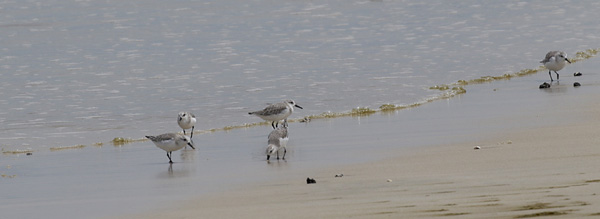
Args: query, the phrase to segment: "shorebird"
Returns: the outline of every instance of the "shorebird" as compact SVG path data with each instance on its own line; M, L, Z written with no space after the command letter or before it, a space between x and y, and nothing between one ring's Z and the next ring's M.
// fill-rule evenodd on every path
M144 136L151 140L157 147L166 151L169 159L169 163L173 163L171 157L172 151L176 151L181 149L188 145L193 149L195 149L191 140L191 139L186 136L179 133L166 133L161 135L153 136Z
M194 127L196 123L196 119L194 114L187 112L180 112L178 115L178 121L177 119L178 124L183 130L184 135L186 134L184 130L192 128L191 129L190 140L193 136L193 133Z
M287 152L286 147L288 139L288 132L286 127L279 127L271 132L268 136L268 146L266 151L267 155L267 161L269 160L271 155L273 154L277 154L277 160L279 160L279 152L282 148L284 152L283 155L283 160L285 160L285 156Z
M567 58L567 54L561 51L551 51L546 54L545 59L539 62L543 63L545 67L549 70L549 74L552 82L554 80L553 79L550 72L554 71L557 77L557 80L559 80L559 74L556 72L560 70L566 65L565 62L571 63Z
M278 125L280 120L284 120L284 126L288 127L287 126L287 117L293 113L295 107L300 109L304 109L298 105L292 100L286 100L280 103L272 104L268 106L262 110L258 111L250 112L248 114L257 116L267 121L272 121L272 126L274 130Z

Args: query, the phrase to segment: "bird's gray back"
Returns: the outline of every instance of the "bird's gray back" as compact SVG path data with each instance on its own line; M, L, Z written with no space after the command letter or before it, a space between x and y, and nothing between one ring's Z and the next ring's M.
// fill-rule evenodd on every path
M177 136L177 134L173 133L164 133L166 134L162 134L155 136L146 136L152 141L157 142L161 142L163 141L175 139Z
M264 115L262 116L274 115L279 114L286 109L287 109L287 104L285 103L277 103L268 106L264 109L259 111L253 112L253 114Z
M270 133L268 137L268 144L274 144L279 146L279 142L281 138L286 138L288 137L288 133L287 128L277 128Z
M551 51L547 53L545 58L543 58L545 59L539 62L541 63L545 63L549 62L551 58L557 55L563 53L560 51Z

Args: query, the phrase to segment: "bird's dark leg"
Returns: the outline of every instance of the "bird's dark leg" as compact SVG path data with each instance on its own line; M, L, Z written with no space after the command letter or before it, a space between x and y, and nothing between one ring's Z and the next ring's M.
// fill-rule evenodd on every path
M557 76L557 80L559 80L559 75L555 70L555 72Z
M269 161L270 157L269 153L268 155L267 153L267 161Z
M167 152L167 156L169 159L169 163L173 164L171 163L173 163L171 158L171 154L170 153L172 152Z
M193 137L193 133L194 127L193 125L192 128L190 139ZM184 132L184 134L185 134L185 133Z
M282 159L285 160L285 156L287 152L286 148L284 146L283 150L284 148L284 154Z
M186 135L185 129L182 129L185 136L185 133Z
M279 157L279 150L277 150L276 154L277 152L277 160L281 159Z
M549 71L549 76L550 74L551 81L553 81L551 74L551 71Z
M276 122L274 121L273 120L272 125L273 129L276 129L276 124L275 126Z

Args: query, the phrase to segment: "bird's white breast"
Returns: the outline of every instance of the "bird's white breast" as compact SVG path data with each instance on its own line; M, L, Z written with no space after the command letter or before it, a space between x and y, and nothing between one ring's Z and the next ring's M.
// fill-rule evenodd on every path
M554 71L558 71L562 69L566 65L566 61L562 60L558 60L554 57L552 57L548 62L544 63L544 66L548 69Z
M183 118L180 122L179 124L182 129L191 129L193 125L194 126L196 122L196 118L190 117L192 118Z
M175 140L171 139L169 140L164 140L162 141L154 142L156 146L168 152L170 151L174 151L182 149L187 144L177 144L177 142Z

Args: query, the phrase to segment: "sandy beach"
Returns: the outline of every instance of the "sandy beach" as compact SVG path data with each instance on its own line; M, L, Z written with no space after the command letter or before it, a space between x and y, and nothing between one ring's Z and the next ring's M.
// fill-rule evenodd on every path
M238 189L219 195L190 200L184 205L168 210L140 216L144 218L309 218L387 217L426 218L437 216L459 216L463 218L511 218L559 215L575 218L600 214L598 207L600 203L600 180L598 140L595 136L598 129L596 110L600 105L596 103L593 107L576 112L590 119L585 122L512 133L506 133L496 138L491 138L486 141L399 150L400 156L382 161L318 171L311 175L318 183L307 185L300 176L294 180L261 184ZM333 177L341 172L344 177ZM473 148L477 145L481 146L478 151Z
M599 216L600 192L600 151L597 146L600 140L597 136L600 102L597 94L588 94L578 97L572 93L577 91L563 83L562 88L555 88L556 93L548 92L556 102L554 108L525 113L519 116L495 118L483 122L509 124L521 121L542 123L549 120L557 121L534 128L516 128L494 133L485 133L482 138L464 138L472 140L448 144L439 144L422 147L405 147L390 151L391 157L378 161L307 171L301 171L285 175L285 179L248 185L225 192L197 198L140 215L129 215L124 217L151 218L376 218L424 218L456 216L462 218L526 218L559 215L563 218L579 218L589 216ZM316 179L316 184L306 185L306 176ZM588 84L588 91L597 90L598 84ZM527 98L535 105L545 101ZM570 106L570 101L579 101L577 107ZM334 176L343 173L343 178ZM358 144L348 141L349 145Z

